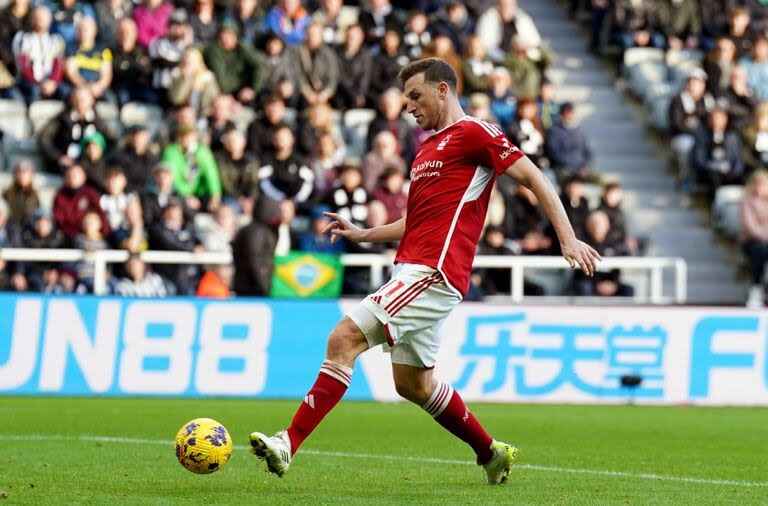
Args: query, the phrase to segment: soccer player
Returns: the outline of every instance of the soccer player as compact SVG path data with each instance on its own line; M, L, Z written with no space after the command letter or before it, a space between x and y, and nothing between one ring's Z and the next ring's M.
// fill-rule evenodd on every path
M477 464L483 467L489 485L507 481L517 449L492 438L465 405L458 392L433 376L441 325L466 293L476 247L483 227L490 194L496 176L505 174L533 191L557 232L562 252L572 268L578 267L591 277L601 256L590 246L577 240L556 192L536 166L493 125L464 114L456 93L457 77L451 66L441 59L431 58L408 63L397 76L405 86L407 110L423 129L436 131L419 148L412 167L406 216L391 224L363 230L335 213L326 213L332 220L326 228L334 240L341 238L355 242L400 242L391 280L366 298L334 327L328 339L326 356L316 380L287 429L270 436L254 431L250 436L252 452L266 461L269 471L283 477L299 447L343 396L349 386L356 357L373 346L382 345L390 349L395 388L403 397L422 407L441 425L474 449Z

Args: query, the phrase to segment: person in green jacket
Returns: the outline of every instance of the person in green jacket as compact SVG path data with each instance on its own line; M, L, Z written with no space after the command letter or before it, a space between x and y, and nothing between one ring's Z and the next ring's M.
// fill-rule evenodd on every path
M222 187L219 170L214 157L210 149L199 141L197 132L194 126L183 124L178 127L176 135L176 141L168 145L163 152L161 160L170 166L174 177L174 188L179 195L185 198L188 207L195 211L203 207L213 211L218 208L221 202Z
M204 49L204 58L206 64L216 77L222 94L232 94L242 103L252 103L266 80L265 65L264 59L260 55L250 44L239 40L238 26L231 20L225 19L220 26L217 39Z

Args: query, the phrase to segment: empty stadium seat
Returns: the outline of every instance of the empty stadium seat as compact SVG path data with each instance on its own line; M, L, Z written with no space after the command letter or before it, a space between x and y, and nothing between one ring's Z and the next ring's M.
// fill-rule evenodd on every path
M256 118L256 113L253 109L249 107L243 106L239 110L231 119L238 129L245 131L253 120Z
M352 109L347 111L344 115L342 123L342 132L347 146L348 154L352 156L362 157L365 153L366 149L366 140L368 133L368 128L370 124L376 116L376 111L371 109Z
M715 194L712 205L712 213L714 226L728 237L735 238L739 235L741 228L740 207L744 192L744 187L740 185L726 185L718 188Z
M122 134L123 128L122 123L120 120L120 110L114 103L110 102L100 101L95 104L95 109L100 118L105 121L115 134L118 135Z
M2 149L4 156L4 162L3 169L7 171L11 171L20 158L29 158L35 163L36 167L40 170L44 169L41 155L40 155L36 139L31 137L20 139L9 136L4 136L2 142Z
M128 128L135 125L145 125L152 135L156 137L161 134L164 128L164 118L165 114L162 108L153 105L135 102L129 102L124 105L120 112L120 119L124 127Z
M12 136L18 139L26 138L29 134L29 123L27 119L27 109L25 104L12 100L0 100L0 130L6 135Z
M38 134L43 127L50 122L50 120L64 110L65 106L64 102L56 100L39 100L31 104L29 108L29 118L31 122L33 134Z

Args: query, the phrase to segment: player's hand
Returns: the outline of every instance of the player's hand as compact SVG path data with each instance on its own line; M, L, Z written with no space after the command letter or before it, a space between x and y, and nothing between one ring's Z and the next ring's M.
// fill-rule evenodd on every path
M576 239L561 244L562 253L563 257L567 260L571 268L580 268L587 276L592 277L597 269L597 262L602 259L595 249L583 242Z
M330 232L331 234L331 244L335 244L338 239L342 237L353 242L363 242L363 229L355 225L345 218L335 213L329 212L325 212L324 215L334 220L323 229L323 234Z

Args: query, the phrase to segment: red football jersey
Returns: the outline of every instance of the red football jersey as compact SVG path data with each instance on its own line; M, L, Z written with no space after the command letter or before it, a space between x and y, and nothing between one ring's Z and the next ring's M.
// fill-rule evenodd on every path
M497 174L501 174L524 154L495 126L471 116L464 117L429 137L420 147L411 169L411 183L408 198L405 228L395 261L429 266L441 272L449 286L465 295L469 285L469 278L477 244L483 228L491 190Z

